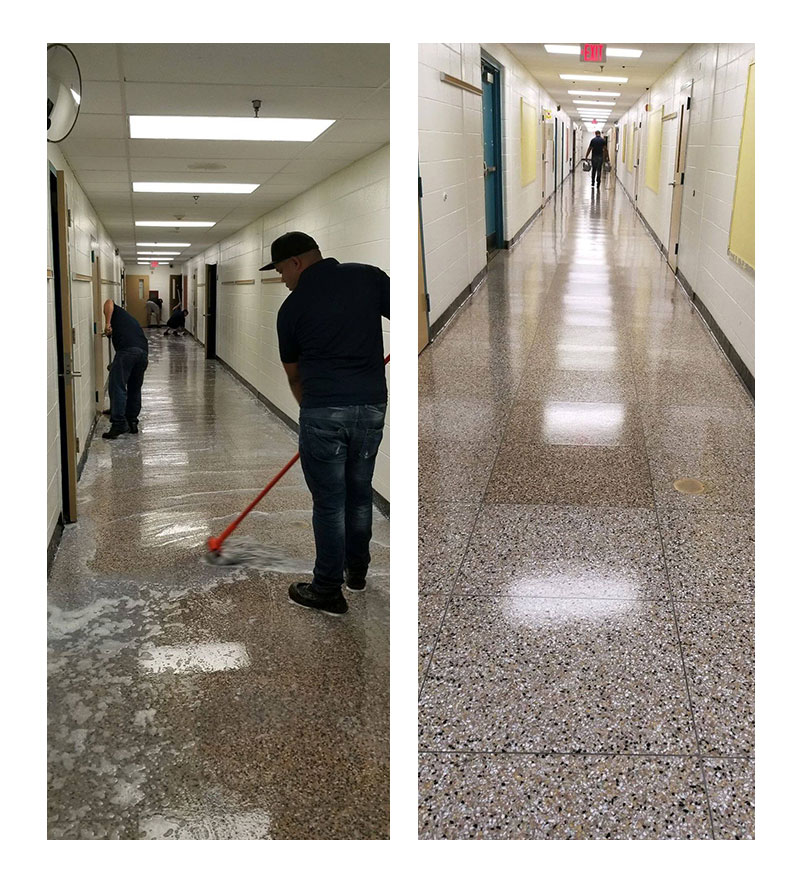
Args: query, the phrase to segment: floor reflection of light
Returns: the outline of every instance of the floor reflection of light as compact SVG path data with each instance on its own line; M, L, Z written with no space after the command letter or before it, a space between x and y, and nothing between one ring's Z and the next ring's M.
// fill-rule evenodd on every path
M559 366L565 366L577 361L590 362L596 365L611 366L615 364L617 353L617 346L597 346L569 344L558 344L557 349L557 361Z
M546 443L568 445L570 441L589 440L599 445L620 439L622 426L625 419L625 404L604 404L560 402L545 403L543 416L542 429L543 438Z
M523 591L528 595L507 596L502 598L503 616L510 630L533 631L574 623L589 623L606 621L610 618L630 617L632 613L631 601L641 600L642 594L637 583L627 575L621 575L611 570L605 573L574 565L557 574L549 575L521 574L509 582L508 588ZM549 600L545 602L534 601L538 597Z
M141 515L140 530L142 544L147 547L162 546L179 541L184 542L188 537L199 536L204 538L211 534L211 528L208 516L197 511L182 513L170 510L151 511Z
M202 643L166 646L143 646L139 655L139 666L147 672L155 674L166 672L181 673L212 672L244 668L250 666L250 660L245 646L240 643L206 642Z
M160 450L142 456L142 463L146 466L173 465L189 465L189 457L188 452L182 451L168 451Z

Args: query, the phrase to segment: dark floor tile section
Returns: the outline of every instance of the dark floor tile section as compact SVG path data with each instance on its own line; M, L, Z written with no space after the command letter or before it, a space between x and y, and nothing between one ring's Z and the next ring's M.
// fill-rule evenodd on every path
M705 758L703 762L709 795L714 829L715 839L755 839L755 772L754 761L749 759L713 758Z
M79 486L79 521L65 529L48 584L48 836L52 839L384 839L388 837L389 523L376 509L368 586L363 594L347 593L349 614L333 619L290 604L286 591L290 581L309 578L314 558L311 501L298 466L289 473L240 526L225 548L248 557L242 567L211 566L204 559L207 538L231 522L296 451L296 437L189 338L171 340L152 338L139 435L108 442L95 436Z
M485 501L489 503L589 505L653 508L653 500L648 463L643 451L637 447L587 447L573 446L553 447L531 446L509 440L501 446L486 490Z
M423 753L420 757L419 836L423 839L570 840L593 839L707 839L711 837L707 803L697 758L670 757L490 755L452 755Z
M682 603L677 603L678 625L699 740L702 754L744 756L752 754L754 747L754 608L751 604L735 603Z

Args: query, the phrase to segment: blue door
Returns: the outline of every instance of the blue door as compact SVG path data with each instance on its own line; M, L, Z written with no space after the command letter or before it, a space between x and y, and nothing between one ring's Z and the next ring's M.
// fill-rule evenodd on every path
M484 174L487 253L492 254L502 243L502 206L500 161L501 157L499 89L499 69L482 58L482 102L484 154Z

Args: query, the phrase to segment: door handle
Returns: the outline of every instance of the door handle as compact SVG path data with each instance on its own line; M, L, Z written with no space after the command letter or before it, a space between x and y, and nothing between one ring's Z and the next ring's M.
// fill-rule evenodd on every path
M677 185L676 184L675 182L670 182L668 185L673 187Z
M59 377L69 378L80 377L83 375L79 372L66 371L63 373L58 373Z
M487 172L494 172L497 170L496 167L497 166L488 166L486 169Z

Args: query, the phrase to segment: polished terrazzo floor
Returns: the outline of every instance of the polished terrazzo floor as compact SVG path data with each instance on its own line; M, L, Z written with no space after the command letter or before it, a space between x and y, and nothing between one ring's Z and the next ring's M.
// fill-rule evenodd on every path
M204 560L206 538L222 531L296 451L296 437L218 363L205 361L203 349L189 337L175 338L151 330L151 357L144 385L140 434L109 442L99 438L108 421L100 419L79 486L79 522L66 528L52 568L48 586L48 836L52 839L229 839L388 838L389 522L376 509L371 572L365 594L346 593L351 611L335 619L291 604L286 591L291 580L308 579L314 556L310 497L297 464L237 530L243 541L260 553L244 568L211 567Z
M419 447L420 837L430 839L750 838L754 836L754 405L619 186L606 178L599 193L579 174L563 186L514 249L491 260L488 277L419 360ZM706 484L701 495L680 494L672 483L688 476Z

